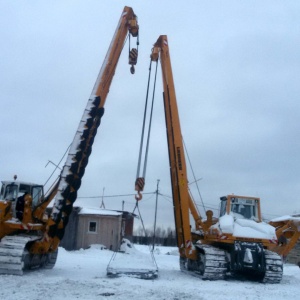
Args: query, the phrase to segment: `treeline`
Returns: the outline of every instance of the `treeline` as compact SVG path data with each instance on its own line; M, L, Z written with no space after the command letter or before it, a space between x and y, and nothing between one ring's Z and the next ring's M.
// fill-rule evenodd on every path
M161 227L157 227L155 231L155 234L153 229L145 228L145 231L142 226L139 226L133 233L133 243L145 245L151 245L156 244L154 245L171 246L175 246L177 245L176 238L176 234L174 229L169 228L165 229Z

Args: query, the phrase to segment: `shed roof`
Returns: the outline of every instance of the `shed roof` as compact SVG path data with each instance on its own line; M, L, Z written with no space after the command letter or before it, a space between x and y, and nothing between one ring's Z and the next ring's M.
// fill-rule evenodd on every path
M81 208L80 212L78 213L81 215L95 215L118 216L122 215L122 212L119 212L105 209L97 208Z

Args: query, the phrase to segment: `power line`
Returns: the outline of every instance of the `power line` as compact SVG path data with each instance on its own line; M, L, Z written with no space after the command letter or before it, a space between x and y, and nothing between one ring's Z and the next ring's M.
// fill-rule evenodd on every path
M131 197L137 195L135 194L118 194L116 195L110 195L102 196L104 195L94 196L86 196L76 197L79 199L87 199L106 198L110 198L127 197ZM172 200L172 196L167 195L160 193L158 193L158 195L162 196L165 200L172 204L173 202ZM143 200L143 202L144 202L151 199L156 193L156 191L152 192L142 193L145 195L150 195L152 196L148 198ZM211 203L210 205L206 204L206 207L215 211L218 211L219 209L220 208L214 207ZM263 213L263 215L268 216L278 217L280 215L271 214L267 213ZM199 204L195 202L196 206L201 207L203 207L202 204Z
M134 196L137 194L120 194L116 195L111 195L101 196L103 195L99 196L85 196L77 197L77 199L83 198L85 199L100 198L106 198L121 197L125 197ZM155 194L155 192L149 192L147 193L142 193L145 194Z

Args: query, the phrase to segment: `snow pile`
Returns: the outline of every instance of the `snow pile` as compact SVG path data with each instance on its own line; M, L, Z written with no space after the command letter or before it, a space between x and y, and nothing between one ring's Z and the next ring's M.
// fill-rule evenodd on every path
M296 227L299 232L300 230L300 215L299 214L295 215L291 215L293 216L287 215L273 219L270 221L275 223L278 222L286 222L291 221L295 227Z
M136 254L138 253L133 244L127 239L123 238L121 244L120 248L120 252L122 252L128 254Z
M300 215L290 216L292 215L284 215L286 216L282 216L277 218L275 218L270 221L274 222L289 221L289 220L296 221L300 222Z
M105 209L97 208L93 208L83 207L82 209L81 207L79 214L82 215L103 215L118 216L123 214L120 212Z
M223 233L233 234L234 228L234 219L232 215L225 214L225 215L219 218L219 222L214 225L214 227L217 227Z
M245 219L237 219L235 222L234 226L233 235L236 236L254 238L266 239L273 240L277 240L276 234L275 231L275 227L272 226L264 222L257 223L257 222L251 220Z
M240 218L234 218L234 214L226 214L219 218L219 222L212 226L211 228L218 229L221 233L232 234L233 236L249 238L267 239L272 240L277 240L275 229L274 227L264 222L260 222L258 223L252 220Z

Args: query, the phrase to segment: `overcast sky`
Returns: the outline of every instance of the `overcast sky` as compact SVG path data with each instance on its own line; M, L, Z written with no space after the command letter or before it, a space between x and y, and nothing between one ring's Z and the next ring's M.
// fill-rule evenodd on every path
M114 1L104 0L10 1L0 0L1 39L0 54L0 123L1 131L0 180L9 180L17 173L19 180L44 184L54 169L52 163L45 167L49 160L58 164L72 140L101 66L124 6L131 6L138 17L140 28L139 58L135 76L130 74L127 62L128 46L124 48L106 103L106 109L93 149L76 205L100 207L102 193L107 196L133 194L135 180L151 49L158 36L164 34L168 36L182 131L196 178L205 206L217 212L220 197L231 193L261 197L263 214L269 218L300 211L300 144L298 139L300 130L299 72L300 68L300 1L292 1L232 1L170 1ZM160 179L159 192L164 195L159 197L157 224L166 227L174 225L162 96L161 72L157 81L153 126L147 171L145 193L156 191L157 180ZM139 205L146 225L152 224L154 219L155 194L145 194ZM134 197L104 197L106 209L121 209L124 199L125 210L132 211L135 203ZM194 183L190 186L197 203L201 202Z

